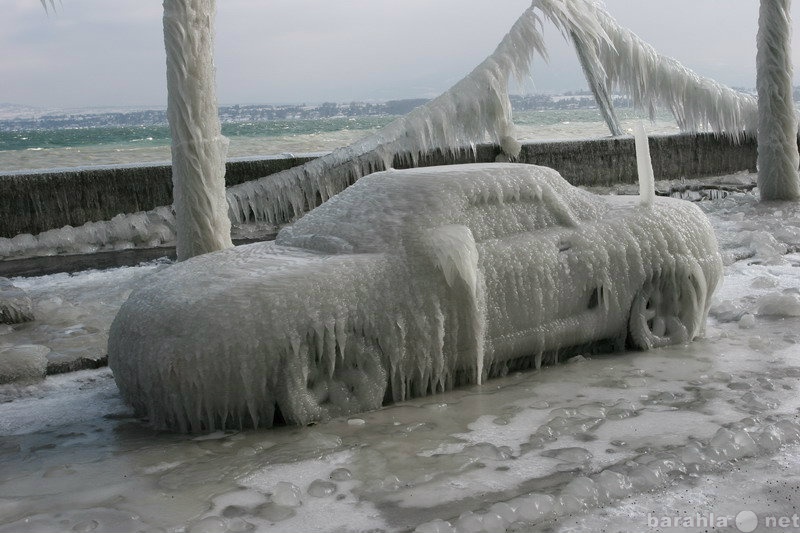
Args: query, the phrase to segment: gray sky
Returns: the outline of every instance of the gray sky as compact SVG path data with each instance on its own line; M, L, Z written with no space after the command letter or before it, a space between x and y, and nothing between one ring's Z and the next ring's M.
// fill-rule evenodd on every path
M216 53L218 96L221 103L273 103L372 100L435 96L459 80L491 52L516 19L530 5L530 0L390 0L218 0ZM161 23L162 3L154 0L64 0L58 13L47 16L38 0L5 0L0 25L0 102L47 107L111 106L161 106L166 104L165 61ZM605 0L611 14L662 53L674 57L700 73L732 86L755 87L755 40L759 0ZM573 53L555 30L545 31L551 63L535 62L532 89L538 92L559 92L585 86ZM794 56L800 58L799 42L795 41Z

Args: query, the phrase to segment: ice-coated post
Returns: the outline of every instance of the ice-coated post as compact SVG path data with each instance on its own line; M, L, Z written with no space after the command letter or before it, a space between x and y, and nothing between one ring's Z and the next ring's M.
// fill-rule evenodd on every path
M800 177L798 170L799 158L797 140L797 120L792 95L791 26L791 0L760 0L759 27L757 37L758 149L757 161L758 167L758 182L761 200L800 200Z
M651 161L648 138L642 122L636 122L634 125L634 134L638 175L640 191L640 205L645 206L650 206L654 202L655 196L654 174Z
M213 60L213 28L216 8L214 0L164 0L163 24L167 61L168 117L172 139L172 174L177 240L177 259L181 261L197 255L231 247L230 222L225 194L225 165L228 142L221 134L215 87L215 70Z

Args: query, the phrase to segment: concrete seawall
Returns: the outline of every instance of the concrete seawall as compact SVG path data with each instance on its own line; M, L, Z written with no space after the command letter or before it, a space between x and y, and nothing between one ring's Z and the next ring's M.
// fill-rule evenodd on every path
M50 172L30 172L0 173L0 237L12 237L21 233L37 233L67 225L78 226L90 221L107 220L118 214L147 210L172 203L171 169L169 165L157 165L96 167L81 169L66 169ZM520 162L550 166L575 185L609 185L617 183L633 183L637 180L634 143L632 136L572 141L528 142L523 145ZM737 144L724 137L704 133L655 136L649 138L653 165L657 179L693 178L726 174L744 170L755 171L756 157L756 141L748 138ZM313 159L314 155L301 156L275 156L258 159L231 160L227 164L226 182L229 186L284 170ZM431 153L423 163L427 165L494 161L499 152L498 146L478 145L474 156L462 154L454 158Z

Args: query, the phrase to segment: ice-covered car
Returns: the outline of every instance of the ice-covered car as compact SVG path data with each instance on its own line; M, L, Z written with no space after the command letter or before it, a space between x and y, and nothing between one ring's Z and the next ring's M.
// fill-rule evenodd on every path
M638 197L598 196L571 186L553 169L523 164L474 164L380 172L366 177L280 232L275 242L254 244L196 257L153 274L124 303L110 330L109 362L124 398L155 425L193 431L240 424L268 426L279 420L298 424L380 407L384 402L432 393L517 369L557 361L562 355L595 346L648 348L689 341L702 331L712 293L721 276L722 266L713 232L703 213L689 202L658 197L652 206L638 206Z

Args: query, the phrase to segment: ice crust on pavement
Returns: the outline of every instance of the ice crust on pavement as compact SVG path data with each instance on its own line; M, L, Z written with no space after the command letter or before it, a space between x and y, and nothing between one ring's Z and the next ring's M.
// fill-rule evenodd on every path
M309 427L217 432L200 436L149 431L124 403L107 368L54 376L36 384L0 386L0 494L0 532L34 533L82 530L131 532L153 530L260 530L272 532L376 530L407 532L434 520L462 532L487 527L509 531L549 529L558 532L614 530L649 532L648 515L680 518L713 512L733 526L736 513L746 508L764 516L792 516L799 484L800 447L791 435L798 422L798 318L757 314L762 296L789 293L800 284L800 210L792 203L760 204L752 191L698 203L713 224L725 261L725 279L715 294L705 337L691 344L606 356L585 354L569 363L509 376ZM11 280L29 293L35 305L56 298L68 304L77 324L96 314L95 327L104 328L131 288L147 283L146 277L162 264L114 270ZM61 337L69 319L53 310L37 318L36 340L25 336L33 324L12 325L0 342L50 345L44 326L51 317L65 320L50 332ZM289 507L285 495L297 497L301 505ZM740 328L741 317L751 317L752 327Z
M28 381L43 378L47 365L62 366L76 360L98 361L107 354L108 329L122 302L127 298L133 288L152 271L165 267L166 263L160 260L138 268L103 271L88 271L77 275L61 274L35 278L12 278L9 282L24 292L28 299L33 320L15 324L0 324L0 382Z
M557 361L563 349L608 340L612 347L623 348L630 329L632 343L641 348L688 341L701 333L712 293L722 273L716 240L705 216L692 203L662 198L645 208L623 197L600 197L573 187L550 168L514 164L475 164L385 172L371 175L280 232L275 243L259 243L198 257L158 272L134 292L120 310L109 333L109 363L124 397L156 426L195 431L242 425L272 426L276 405L284 421L297 424L378 408L384 403L438 392L521 368Z
M26 322L34 319L31 300L23 290L13 285L8 279L0 277L0 324L12 324Z

